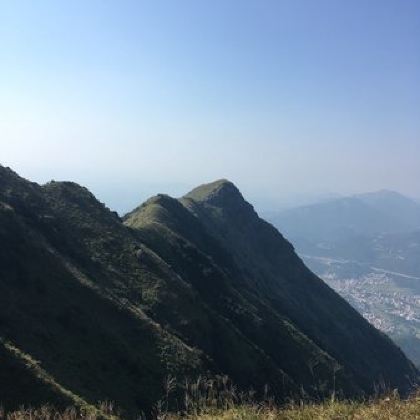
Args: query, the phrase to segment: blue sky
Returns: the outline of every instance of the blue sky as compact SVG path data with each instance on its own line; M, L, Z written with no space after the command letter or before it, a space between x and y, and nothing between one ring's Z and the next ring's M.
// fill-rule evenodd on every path
M224 177L233 180L259 208L271 208L293 197L331 193L348 193L387 188L420 197L420 2L416 0L251 0L49 1L0 1L0 162L36 181L71 179L86 185L111 207L123 212L155 192L180 194L197 184Z

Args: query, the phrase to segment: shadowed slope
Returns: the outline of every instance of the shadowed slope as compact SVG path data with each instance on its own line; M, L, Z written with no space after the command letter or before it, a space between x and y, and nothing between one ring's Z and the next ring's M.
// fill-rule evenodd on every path
M42 187L18 177L13 171L0 166L0 339L19 351L6 354L8 362L0 365L0 391L14 381L13 372L19 373L16 389L5 402L10 407L29 402L41 403L50 398L61 402L69 398L87 405L103 400L114 400L128 418L141 410L149 412L162 396L164 378L172 374L180 379L202 375L228 374L243 389L256 388L260 391L266 383L279 398L295 395L302 387L313 396L327 395L336 386L349 395L372 391L373 383L383 378L386 385L407 388L416 371L393 344L371 327L306 268L294 253L293 248L272 226L262 221L231 183L223 181L197 189L179 201L162 195L152 198L124 218L124 223L84 188L69 182L52 182ZM27 359L39 361L41 380L34 378L33 370L11 369L16 354L27 355ZM26 383L34 384L34 399L30 399L25 392Z
M134 304L139 289L147 289L147 279L142 284L141 265L136 260L135 250L140 246L116 217L106 209L86 190L74 184L53 183L44 188L23 180L12 173L2 169L0 173L0 200L2 204L0 215L0 335L36 360L62 386L92 403L102 400L116 400L121 408L134 414L142 410L150 410L163 393L163 378L169 374L189 375L196 372L200 362L199 355L147 316L139 305ZM9 406L31 402L29 398L22 390L17 401L5 401ZM0 368L3 387L15 381L4 369L4 363Z
M292 247L273 226L259 218L251 206L245 202L237 189L230 182L218 182L211 188L205 185L206 195L199 188L186 195L182 201L231 252L248 282L257 285L259 289L266 292L272 307L284 314L304 333L335 359L353 375L358 385L367 391L373 387L372 378L403 388L408 386L405 376L415 376L414 370L403 354L386 336L375 329L356 312L353 308L306 268L294 251Z
M210 305L232 322L241 333L268 356L275 365L310 392L320 393L330 388L335 380L345 392L352 393L361 390L372 392L376 382L409 389L410 378L416 377L416 371L403 354L389 339L369 325L356 311L306 268L291 246L274 227L259 218L250 204L245 201L237 188L229 181L221 180L197 188L180 200L182 207L174 200L167 197L158 197L150 200L125 218L125 223L137 229L141 238L164 259L170 262L179 275L193 286ZM198 264L197 252L205 255L201 258L207 263Z

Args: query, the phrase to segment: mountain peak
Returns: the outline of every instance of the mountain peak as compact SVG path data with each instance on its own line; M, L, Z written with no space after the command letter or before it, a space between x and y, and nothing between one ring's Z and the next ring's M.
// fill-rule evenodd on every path
M382 189L376 191L358 194L354 197L364 199L403 199L405 200L409 198L400 193L396 191L387 189Z
M3 174L7 174L17 176L17 175L10 167L4 166L0 164L0 173Z
M244 200L238 188L230 181L226 179L220 179L213 182L201 185L197 187L184 196L184 198L191 199L198 202L215 202L235 199L236 200L240 199L242 201Z
M18 182L23 182L27 184L29 184L29 182L20 177L15 171L13 171L10 167L4 166L0 164L0 180L2 184L13 182L13 183Z

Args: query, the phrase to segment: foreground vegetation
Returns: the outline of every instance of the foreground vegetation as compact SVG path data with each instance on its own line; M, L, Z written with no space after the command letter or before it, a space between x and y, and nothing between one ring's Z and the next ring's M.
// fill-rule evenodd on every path
M226 420L261 420L265 419L280 420L321 420L356 419L364 420L397 419L411 420L412 419L420 419L420 396L414 397L407 400L402 400L396 396L392 396L369 402L359 403L350 401L342 402L332 400L321 404L290 404L289 406L282 408L255 405L249 406L237 407L221 412L211 412L199 416L191 417L203 420L215 419Z
M420 419L420 392L407 399L401 399L396 392L389 395L365 402L339 401L331 399L323 403L291 403L280 408L268 402L261 404L247 404L241 405L227 404L224 409L216 407L192 407L190 414L172 414L165 411L162 407L158 407L154 417L158 420L180 420L181 418L189 420L208 420L212 419L229 420L261 420L265 419L278 420L331 420L348 419L361 420L402 419L407 420ZM108 404L101 407L103 414L93 414L74 408L69 408L63 411L58 411L48 405L38 409L23 409L6 414L0 410L0 418L8 420L97 420L104 419L117 420L125 418L119 416L113 406ZM139 419L144 418L140 414Z

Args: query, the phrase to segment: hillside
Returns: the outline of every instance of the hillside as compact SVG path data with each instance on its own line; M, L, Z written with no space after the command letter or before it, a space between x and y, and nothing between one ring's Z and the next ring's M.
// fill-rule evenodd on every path
M420 205L414 200L394 191L386 190L381 190L376 192L360 194L355 197L369 206L378 210L386 214L391 218L398 220L404 223L404 225L410 229L420 228Z
M0 173L0 199L3 204L0 216L0 336L36 361L62 387L93 404L100 400L117 400L122 408L134 413L141 409L149 411L163 392L162 384L165 376L173 372L186 375L191 374L201 362L200 355L147 316L138 300L143 290L147 290L148 272L138 261L136 254L137 243L117 217L97 201L87 190L71 183L53 183L43 187L25 181L9 170L1 168ZM0 396L8 395L10 383L16 383L16 379L2 363L0 367ZM7 408L15 408L31 401L23 388L1 403ZM26 371L31 382L34 375Z
M229 319L277 365L292 378L301 378L307 381L306 389L319 388L322 380L327 388L331 386L332 372L339 370L338 379L343 385L368 391L372 386L372 380L367 378L375 369L379 377L382 373L380 358L394 357L381 354L384 349L392 350L387 339L369 326L356 312L304 266L289 243L272 226L260 219L251 206L245 201L236 187L229 182L223 180L194 189L179 201L166 197L155 197L125 217L125 223L138 230L139 238L171 264L181 277L198 290L203 289L202 296ZM353 352L354 342L364 347L363 355ZM203 259L201 273L192 262L198 261L198 255ZM227 277L220 283L223 274ZM394 347L395 355L400 353Z
M223 181L200 187L179 200L163 195L153 197L122 219L101 204L87 189L71 182L52 182L43 186L24 180L8 168L0 168L0 336L7 363L0 365L0 395L6 410L25 404L41 405L47 401L62 406L73 404L88 408L100 401L114 400L128 419L141 411L150 412L165 392L164 381L169 375L182 379L227 374L240 388L262 390L266 383L279 400L303 392L315 396L328 395L334 389L348 396L372 393L378 385L398 387L404 394L417 378L417 371L394 344L370 325L342 299L306 268L289 243L272 226L260 219L233 184ZM28 387L38 390L28 396Z

